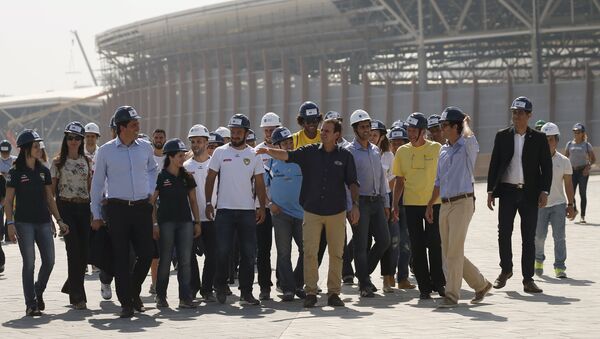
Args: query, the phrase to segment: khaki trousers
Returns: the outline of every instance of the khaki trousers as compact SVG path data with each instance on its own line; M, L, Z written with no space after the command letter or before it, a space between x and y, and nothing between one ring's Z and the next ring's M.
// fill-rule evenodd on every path
M442 257L446 270L445 274L446 280L446 297L458 303L463 278L471 288L477 291L483 290L485 288L487 281L480 272L464 255L464 245L469 224L474 212L474 203L473 198L467 198L448 203L443 203L440 208L439 219L442 253Z
M317 284L319 279L318 268L318 253L322 229L325 227L329 258L328 276L327 285L329 295L334 294L340 294L341 290L342 269L343 263L342 259L345 241L345 211L335 215L325 216L315 214L305 211L304 213L303 228L304 266L304 272L305 290L307 294L313 295L317 295Z

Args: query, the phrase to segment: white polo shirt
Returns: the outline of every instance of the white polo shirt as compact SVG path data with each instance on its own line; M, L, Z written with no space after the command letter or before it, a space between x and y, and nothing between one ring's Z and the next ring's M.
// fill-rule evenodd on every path
M195 190L198 207L200 215L200 221L210 221L206 216L205 210L206 208L205 189L205 185L206 179L208 173L210 158L203 162L199 162L191 158L184 162L184 168L193 176L197 186ZM218 179L217 179L214 186L213 191L211 202L214 206L217 201L217 193Z
M555 206L561 204L567 203L567 201L564 192L564 175L572 175L573 172L570 160L566 157L557 151L552 157L552 161L553 165L552 172L553 174L551 188L548 198L546 207L550 207Z
M265 172L262 159L258 156L253 148L247 145L244 149L238 150L230 146L230 144L226 144L216 148L209 163L209 168L214 171L219 172L219 179L216 208L220 209L255 210L255 205L253 189L253 180L254 175L261 175Z

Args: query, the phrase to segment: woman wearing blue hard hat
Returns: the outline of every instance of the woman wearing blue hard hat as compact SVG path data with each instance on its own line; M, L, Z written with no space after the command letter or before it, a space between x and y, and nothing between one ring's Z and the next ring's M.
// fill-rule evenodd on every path
M40 144L42 138L34 130L24 130L18 136L17 145L20 149L19 154L8 174L6 188L6 206L5 210L10 242L19 242L19 247L23 261L22 281L26 305L26 316L40 316L45 307L43 296L48 280L54 265L55 255L53 237L54 232L51 222L49 210L55 218L60 228L61 233L65 235L69 234L69 226L62 221L53 197L50 171L38 159L41 153ZM33 244L37 244L42 262L36 283L34 283L35 249ZM13 200L17 201L15 208L13 216Z
M79 122L75 121L68 124L65 128L61 148L58 154L53 160L51 165L52 189L56 196L56 203L60 213L64 219L70 226L70 233L64 237L67 255L68 277L62 289L63 293L69 294L69 300L74 309L81 310L86 309L87 300L84 285L84 281L89 249L90 227L91 216L89 194L89 186L91 181L92 167L91 160L85 154L84 147L85 127Z
M162 171L158 175L155 190L150 200L154 207L153 212L153 233L154 239L159 241L160 258L170 258L174 248L177 254L178 268L179 298L179 308L196 308L192 301L192 292L190 287L191 271L190 263L192 251L193 239L199 237L201 232L200 217L196 199L196 184L193 176L186 171L183 165L185 160L185 154L188 150L180 139L175 138L167 141L163 147L165 158ZM169 276L170 260L159 260L156 293L156 308L164 308L169 306L166 297ZM155 203L160 199L160 204Z
M580 123L576 123L572 128L574 135L573 139L568 142L565 148L565 154L570 160L573 171L572 178L574 191L577 191L577 187L579 186L580 204L580 223L585 224L586 222L585 217L586 213L587 199L586 193L590 170L596 160L592 145L588 141L585 126Z

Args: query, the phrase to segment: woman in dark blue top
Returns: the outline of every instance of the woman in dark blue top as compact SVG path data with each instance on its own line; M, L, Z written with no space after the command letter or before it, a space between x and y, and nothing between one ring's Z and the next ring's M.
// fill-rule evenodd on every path
M196 184L192 175L187 172L183 166L187 150L183 142L179 139L170 139L163 147L163 154L166 155L162 171L158 175L156 188L151 200L154 207L153 212L153 220L154 224L153 231L154 239L159 241L159 258L167 258L159 261L156 290L157 294L156 299L157 308L163 308L169 306L166 300L166 293L168 284L171 253L176 249L178 263L179 303L179 308L194 308L190 286L190 265L192 250L193 238L200 236L201 231L199 214L196 199Z
M5 207L6 221L8 228L10 241L19 243L19 247L23 260L22 281L26 305L26 316L40 316L45 307L42 296L53 268L55 257L53 237L55 231L51 223L50 211L55 218L63 236L69 233L69 227L62 221L53 197L51 176L49 169L38 160L41 152L40 143L42 139L34 130L25 130L18 135L17 145L21 149L14 165L10 170L7 176ZM37 244L42 262L37 280L34 284L34 275L35 253L34 243ZM16 200L16 208L13 216L13 200Z

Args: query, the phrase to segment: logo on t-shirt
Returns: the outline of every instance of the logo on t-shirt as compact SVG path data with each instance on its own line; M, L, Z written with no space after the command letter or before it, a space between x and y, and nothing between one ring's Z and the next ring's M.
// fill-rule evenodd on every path
M43 181L45 181L45 173L41 172L43 173L39 173L40 177L42 180Z
M243 162L246 166L250 164L251 160L249 158L245 158L244 157Z
M29 182L29 179L27 175L25 174L23 174L20 179L20 182L23 183Z
M169 179L165 179L165 181L163 183L163 187L168 187L172 185L171 181Z
M334 164L338 166L342 166L343 164L341 161L337 160L333 162L335 163Z

